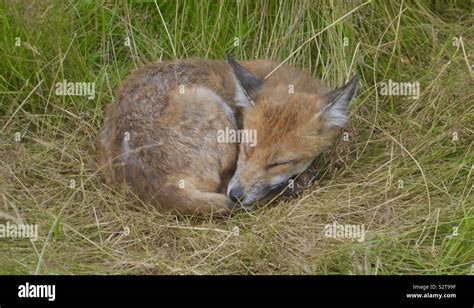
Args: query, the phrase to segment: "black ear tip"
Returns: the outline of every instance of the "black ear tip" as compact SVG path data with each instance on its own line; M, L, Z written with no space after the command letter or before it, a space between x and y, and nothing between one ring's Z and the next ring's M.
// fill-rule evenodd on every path
M230 62L235 62L235 61L231 53L228 53L226 59L227 57L227 61Z
M342 87L346 89L351 89L351 91L355 91L359 88L360 76L358 73L356 73L349 82L347 82L345 86Z
M359 73L356 73L350 82L352 85L352 83L357 84L359 84L360 78L360 77Z

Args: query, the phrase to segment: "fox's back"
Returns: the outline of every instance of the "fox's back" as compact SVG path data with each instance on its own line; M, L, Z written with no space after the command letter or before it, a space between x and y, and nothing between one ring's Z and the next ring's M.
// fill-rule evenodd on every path
M133 121L138 117L140 121L157 119L168 106L170 93L175 89L183 93L191 86L200 86L211 90L221 97L231 109L235 111L236 81L226 61L198 59L166 61L146 65L136 70L125 79L119 88L117 94L117 104L113 104L108 108ZM289 86L296 86L299 91L307 91L324 90L321 84L316 84L310 75L288 67L284 66L272 73L270 78L266 81L269 86L285 84ZM263 78L277 67L276 63L267 60L241 61L242 66L249 70L259 78Z

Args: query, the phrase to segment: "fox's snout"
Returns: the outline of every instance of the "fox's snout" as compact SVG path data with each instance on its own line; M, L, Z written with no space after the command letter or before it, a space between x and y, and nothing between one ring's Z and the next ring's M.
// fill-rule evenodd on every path
M244 162L242 158L237 169L228 186L227 193L229 198L232 202L247 206L266 197L270 193L284 188L290 183L290 179L307 168L311 162L311 160L295 164L290 163L285 166L276 166L273 168L262 168L256 167L254 161Z
M240 205L246 206L265 197L270 191L270 185L259 181L248 184L245 184L240 181L238 175L235 175L229 184L227 192L229 198L232 202L242 204Z
M229 190L228 195L229 199L233 202L237 202L239 200L243 197L243 192L244 194L243 188L239 186L235 187L234 187Z

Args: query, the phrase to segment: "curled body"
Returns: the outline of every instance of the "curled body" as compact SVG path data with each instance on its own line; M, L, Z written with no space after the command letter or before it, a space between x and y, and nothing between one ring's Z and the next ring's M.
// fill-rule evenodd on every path
M276 63L265 60L246 61L237 63L230 56L227 61L197 59L172 61L149 64L133 72L119 87L115 102L108 107L105 125L99 140L99 167L108 184L126 183L131 187L131 191L144 202L155 204L162 212L178 212L184 214L205 214L228 215L235 207L249 206L308 167L315 157L331 144L339 130L345 123L348 103L355 93L354 81L342 88L328 92L322 83L303 72L284 66L278 69L267 78L263 78L277 67ZM238 129L256 130L256 143L219 142L218 132Z

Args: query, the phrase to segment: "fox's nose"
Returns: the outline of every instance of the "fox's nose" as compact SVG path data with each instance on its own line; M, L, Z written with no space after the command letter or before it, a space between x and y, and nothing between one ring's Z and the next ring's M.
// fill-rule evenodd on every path
M243 195L243 189L240 187L235 187L237 188L232 188L229 192L229 197L232 202L237 202Z

